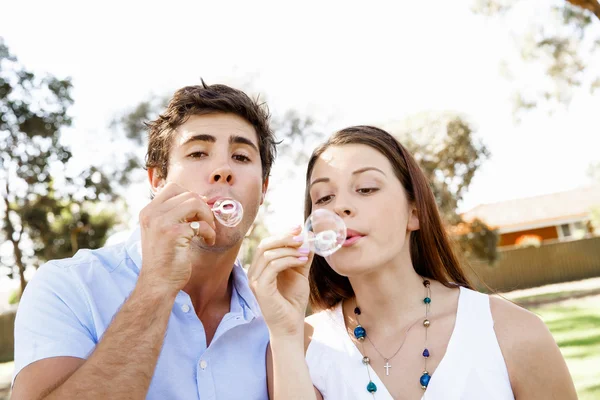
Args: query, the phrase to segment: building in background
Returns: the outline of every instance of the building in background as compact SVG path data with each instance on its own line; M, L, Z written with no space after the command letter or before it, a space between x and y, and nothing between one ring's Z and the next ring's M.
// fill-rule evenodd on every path
M519 247L534 246L582 239L594 236L594 230L599 228L595 225L594 217L600 208L600 184L557 193L480 205L462 214L463 219L468 222L478 219L484 222L489 226L498 230L500 236L499 247L503 249L508 249L514 246Z

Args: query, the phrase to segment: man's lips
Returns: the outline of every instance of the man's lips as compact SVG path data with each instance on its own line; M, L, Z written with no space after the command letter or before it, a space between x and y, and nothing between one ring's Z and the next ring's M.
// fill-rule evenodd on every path
M207 200L207 204L212 208L216 202L220 200L221 199L230 198L230 196L214 196Z

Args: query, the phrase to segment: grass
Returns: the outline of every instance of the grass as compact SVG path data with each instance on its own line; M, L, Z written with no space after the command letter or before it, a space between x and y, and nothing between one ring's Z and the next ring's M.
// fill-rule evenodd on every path
M556 340L567 363L575 384L580 400L600 400L600 296L591 296L589 297L549 304L530 309L540 316L545 322Z
M520 305L527 308L536 307L541 305L554 303L565 300L586 297L600 294L600 288L593 288L595 289L569 290L556 292L544 293L527 296L522 296L511 299L511 300Z

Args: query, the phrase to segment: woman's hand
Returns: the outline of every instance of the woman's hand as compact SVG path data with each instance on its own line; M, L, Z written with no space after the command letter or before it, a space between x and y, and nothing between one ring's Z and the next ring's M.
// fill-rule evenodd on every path
M308 272L313 257L308 248L302 247L303 238L300 234L302 229L298 227L287 234L264 239L257 248L254 259L248 273L249 283L258 301L272 338L277 338L289 336L304 336L304 320L309 294Z

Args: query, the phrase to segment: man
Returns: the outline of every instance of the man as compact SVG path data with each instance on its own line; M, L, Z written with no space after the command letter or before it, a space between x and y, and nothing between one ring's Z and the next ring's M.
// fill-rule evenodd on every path
M241 91L222 85L200 86L185 87L176 92L164 113L148 125L149 139L146 165L154 199L140 212L140 228L126 243L94 250L81 250L73 258L49 262L41 267L24 292L15 323L15 374L12 399L266 399L265 354L268 341L268 332L244 273L236 258L244 236L253 222L267 190L269 173L276 151L267 111ZM218 223L211 211L212 204L221 197L230 197L242 202L245 216L237 227L229 228Z

